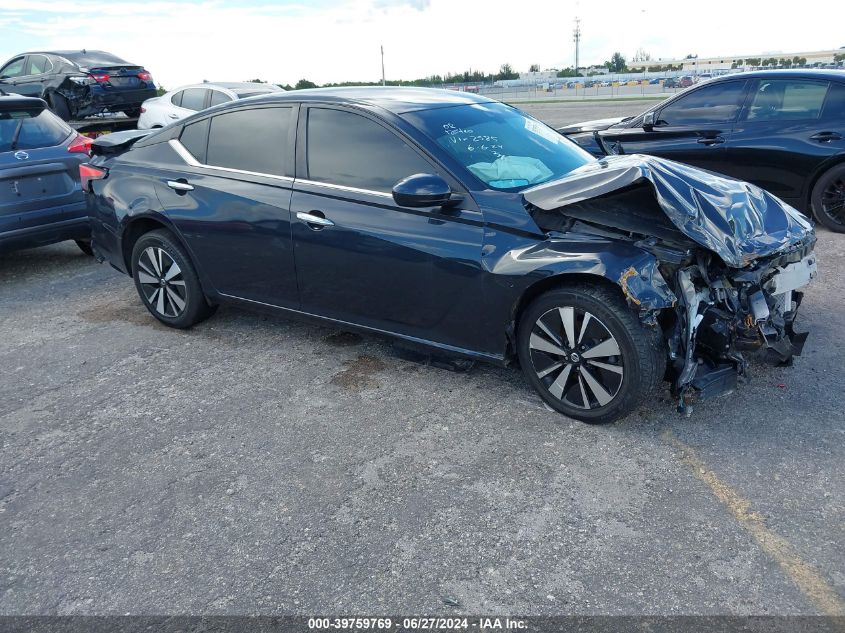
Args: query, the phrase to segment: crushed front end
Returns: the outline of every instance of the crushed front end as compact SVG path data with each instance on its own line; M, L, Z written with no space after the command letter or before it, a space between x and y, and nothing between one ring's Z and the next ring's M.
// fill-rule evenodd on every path
M763 350L772 360L786 365L801 353L807 334L794 331L795 318L803 296L801 289L817 276L813 225L795 209L753 185L658 158L633 155L606 158L574 171L566 178L523 191L526 206L540 229L555 233L595 233L631 243L654 257L653 270L646 277L632 266L617 281L631 308L637 311L644 326L661 328L668 346L668 377L682 411L690 411L690 404L696 397L703 399L731 392L746 374L747 361L743 353ZM638 299L643 287L660 283L676 297L672 307L653 308Z
M801 352L808 333L795 332L794 323L803 295L800 290L816 277L817 271L813 247L816 239L810 231L804 241L794 245L783 253L757 260L746 268L736 269L728 267L714 254L698 250L684 263L661 262L661 268L679 300L673 314L664 314L662 320L669 350L669 366L680 409L687 410L693 397L704 399L731 392L746 373L746 360L742 353L764 350L772 360L788 365Z

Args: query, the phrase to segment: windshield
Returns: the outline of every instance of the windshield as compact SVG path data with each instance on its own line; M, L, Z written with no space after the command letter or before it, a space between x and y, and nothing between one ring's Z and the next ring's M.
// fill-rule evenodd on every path
M577 168L595 160L591 155L546 125L502 103L481 103L411 112L401 115L429 136L487 186L495 189L513 191L562 177Z

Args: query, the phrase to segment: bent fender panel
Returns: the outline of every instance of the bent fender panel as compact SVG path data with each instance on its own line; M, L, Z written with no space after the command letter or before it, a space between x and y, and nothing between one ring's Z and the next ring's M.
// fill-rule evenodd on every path
M506 236L488 228L485 238L485 247L482 262L487 271L485 292L491 314L509 314L509 320L503 326L509 334L514 331L518 307L536 284L563 283L569 278L592 276L609 281L618 287L632 310L638 313L644 324L655 325L658 312L676 305L677 298L659 272L657 259L651 254L629 243L594 235L569 233L540 242L527 238L515 244L512 235Z

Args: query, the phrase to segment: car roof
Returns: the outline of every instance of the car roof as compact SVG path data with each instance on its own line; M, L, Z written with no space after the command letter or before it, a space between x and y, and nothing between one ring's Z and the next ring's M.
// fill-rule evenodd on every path
M60 56L72 62L86 66L103 63L110 64L115 64L134 65L119 57L106 51L96 50L79 49L79 50L32 51L23 54L43 54Z
M205 85L219 86L231 90L255 90L278 91L283 91L280 87L274 84L254 82L205 82Z
M238 82L207 82L188 84L176 87L167 91L167 95L173 94L188 89L210 89L221 88L236 93L247 91L261 93L267 93L284 92L284 90L274 84L263 84L246 82L242 83Z
M472 93L432 88L415 88L383 86L370 86L323 88L270 93L249 98L251 103L270 103L291 101L295 102L326 103L344 103L377 106L395 114L401 114L406 112L452 106L485 103L495 103L494 100Z
M825 69L774 69L770 70L760 70L729 74L713 78L707 84L711 84L717 81L722 81L739 78L798 78L832 80L845 81L845 70Z

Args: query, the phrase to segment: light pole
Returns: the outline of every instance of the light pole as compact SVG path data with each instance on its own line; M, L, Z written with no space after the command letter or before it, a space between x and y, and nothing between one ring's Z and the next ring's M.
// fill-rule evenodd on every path
M382 86L385 86L385 80L384 59L384 52L383 45L380 46L381 52L381 56L382 78Z
M575 28L573 33L574 37L575 47L575 76L578 77L579 61L579 47L581 35L580 24L580 18L576 16L575 21Z

